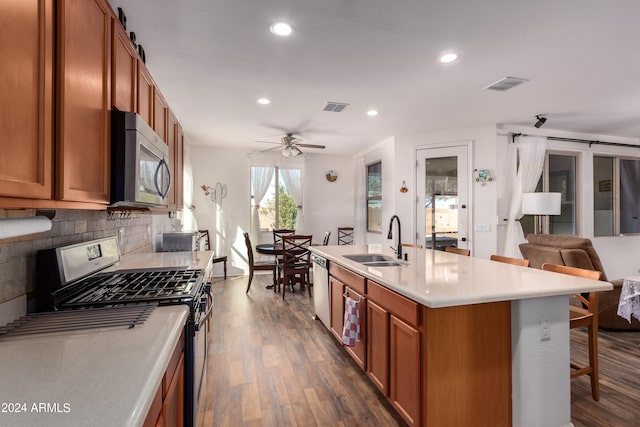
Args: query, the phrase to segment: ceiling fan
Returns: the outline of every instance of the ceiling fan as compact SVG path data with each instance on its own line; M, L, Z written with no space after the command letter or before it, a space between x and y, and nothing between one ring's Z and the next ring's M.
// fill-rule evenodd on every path
M310 148L325 149L325 145L311 144L302 144L303 140L299 138L294 136L293 133L286 133L286 135L280 138L282 142L262 141L257 141L255 142L263 143L278 144L279 146L259 151L262 153L280 149L283 157L296 156L304 153L300 148Z

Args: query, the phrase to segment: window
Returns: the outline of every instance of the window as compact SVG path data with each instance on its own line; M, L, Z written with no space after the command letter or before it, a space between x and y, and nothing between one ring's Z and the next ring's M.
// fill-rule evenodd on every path
M548 217L548 221L543 222L542 232L551 234L572 235L577 235L576 195L578 194L576 190L576 156L572 154L567 154L547 153L543 173L539 181L535 191L556 192L561 193L561 211L560 215L553 215ZM521 222L525 235L534 231L534 219L532 215L524 215Z
M283 170L278 167L273 167L273 174L267 190L264 196L258 203L258 214L261 231L268 231L281 228L292 229L296 229L297 209L297 204L292 196L292 192L287 186L283 177ZM300 171L296 169L286 169L294 181L288 184L301 187L300 178ZM252 212L256 204L255 195L251 194L251 202ZM254 182L254 176L258 168L252 166L251 170L252 176L252 182Z
M367 212L367 231L381 233L382 231L381 223L382 209L382 189L381 166L381 161L373 164L367 165L367 192L366 196Z
M594 220L594 236L608 236L620 234L640 234L640 195L637 190L640 185L640 160L635 159L594 156L593 164Z

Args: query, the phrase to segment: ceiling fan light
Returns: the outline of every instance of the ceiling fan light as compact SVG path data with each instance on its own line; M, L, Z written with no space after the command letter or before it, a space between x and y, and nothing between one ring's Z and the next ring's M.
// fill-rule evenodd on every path
M291 154L291 152L289 148L288 147L281 151L281 155L286 158L288 158Z

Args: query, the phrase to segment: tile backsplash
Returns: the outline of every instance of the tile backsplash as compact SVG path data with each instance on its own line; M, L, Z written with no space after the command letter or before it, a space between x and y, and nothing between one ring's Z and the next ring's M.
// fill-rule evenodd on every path
M123 229L122 255L153 244L153 234L163 231L171 231L175 226L166 214L132 213L127 219L121 219L117 213L111 219L107 211L64 210L59 209L52 220L52 227L49 231L22 237L0 240L0 304L32 292L35 286L35 255L38 250L68 245L89 240L118 235L120 229ZM8 211L0 211L0 217L7 216Z

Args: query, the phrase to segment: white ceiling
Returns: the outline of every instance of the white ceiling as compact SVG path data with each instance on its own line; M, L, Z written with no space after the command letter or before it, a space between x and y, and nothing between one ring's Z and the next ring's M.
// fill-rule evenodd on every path
M294 132L308 143L327 145L326 154L352 154L387 137L429 130L489 124L533 125L537 113L549 118L544 128L636 138L640 138L640 1L632 0L397 0L110 0L113 8L122 7L127 17L127 30L135 32L146 53L147 66L184 128L188 141L194 144L259 150L270 147L254 140L277 140L286 131ZM487 91L482 88L506 76L526 78L530 81L505 92ZM270 33L269 26L278 19L292 23L296 31L290 38L277 38ZM341 113L321 111L328 100L351 104ZM453 50L460 54L458 62L444 65L437 61L441 53ZM273 100L267 107L255 103L260 96ZM379 110L377 118L365 115L370 107Z

